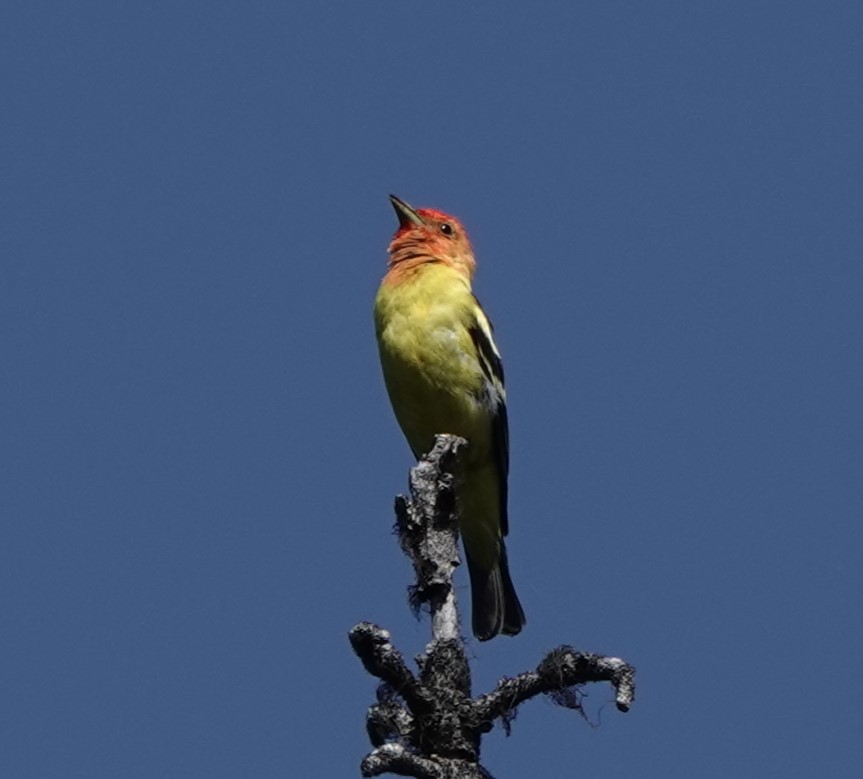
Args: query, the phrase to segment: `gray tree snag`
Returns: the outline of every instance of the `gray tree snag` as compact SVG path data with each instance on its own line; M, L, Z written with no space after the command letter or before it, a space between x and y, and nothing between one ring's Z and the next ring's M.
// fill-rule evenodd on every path
M432 640L417 659L418 675L410 670L385 629L365 621L358 624L349 632L350 644L368 672L382 681L377 692L377 702L368 709L366 727L373 749L360 764L364 777L392 774L420 779L494 779L479 764L481 738L499 719L508 733L517 705L543 693L559 704L580 710L578 689L588 682L608 681L614 686L617 709L626 713L634 700L634 668L621 659L582 652L563 645L549 652L534 670L501 680L493 691L472 699L470 670L461 636L452 577L459 562L456 507L452 475L459 449L467 445L463 439L448 435L439 435L431 452L423 457L410 472L410 499L400 495L395 499L396 525L401 547L412 561L417 581L409 589L411 606L417 610L427 603L431 612Z

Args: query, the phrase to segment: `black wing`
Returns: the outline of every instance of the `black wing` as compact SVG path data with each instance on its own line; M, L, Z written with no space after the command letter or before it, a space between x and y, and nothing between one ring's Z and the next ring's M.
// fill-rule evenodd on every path
M492 445L501 477L499 481L501 516L501 533L505 536L508 532L507 500L508 496L509 446L508 423L503 365L492 336L492 325L482 311L480 304L476 301L478 309L475 320L470 329L470 334L478 355L481 368L488 384L489 405L493 408L492 437Z

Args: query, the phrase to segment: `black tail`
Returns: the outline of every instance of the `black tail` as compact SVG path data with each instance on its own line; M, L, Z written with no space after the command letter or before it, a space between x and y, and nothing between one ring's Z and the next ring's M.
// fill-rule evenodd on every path
M501 633L514 636L520 632L526 621L524 613L514 588L509 572L505 547L501 540L501 553L497 567L489 571L481 569L467 555L467 564L471 582L472 604L472 631L479 641L486 641Z

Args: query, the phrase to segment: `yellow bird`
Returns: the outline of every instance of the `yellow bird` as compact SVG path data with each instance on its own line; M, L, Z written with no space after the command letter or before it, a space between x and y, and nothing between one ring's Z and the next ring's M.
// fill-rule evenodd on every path
M459 521L471 583L473 634L480 640L488 640L499 634L517 635L526 621L510 577L503 537L507 534L508 424L502 362L492 336L492 326L470 288L476 264L467 234L457 219L433 209L415 209L395 196L389 196L399 218L399 227L389 247L389 267L376 296L374 317L384 379L394 411L415 458L431 451L435 434L455 434L468 440L456 486Z

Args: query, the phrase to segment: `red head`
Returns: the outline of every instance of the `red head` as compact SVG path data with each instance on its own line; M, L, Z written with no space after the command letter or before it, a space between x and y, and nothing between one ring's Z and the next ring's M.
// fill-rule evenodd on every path
M468 280L472 279L476 265L471 246L465 229L457 219L442 212L431 209L415 209L391 194L390 199L399 219L399 226L389 247L389 263L391 270L404 265L404 270L426 263L439 262L450 266L464 274Z

